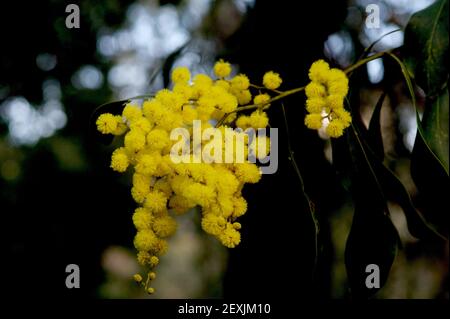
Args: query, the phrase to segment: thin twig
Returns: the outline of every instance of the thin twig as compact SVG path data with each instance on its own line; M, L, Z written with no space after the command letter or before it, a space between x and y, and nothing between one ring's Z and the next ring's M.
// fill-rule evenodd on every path
M315 210L314 203L310 199L308 195L305 190L303 177L302 176L298 165L295 159L294 152L291 144L288 123L284 105L284 104L280 102L282 111L285 127L287 137L286 138L289 155L289 159L296 173L299 180L301 189L305 198L308 203L309 210L315 229L315 254L313 270L313 278L315 277L318 260L319 249L318 238L320 228L319 227L319 223L315 215Z
M263 86L259 86L254 84L250 84L250 87L252 87L256 89L269 91L279 94L283 93L284 92L279 90L273 89L269 89Z

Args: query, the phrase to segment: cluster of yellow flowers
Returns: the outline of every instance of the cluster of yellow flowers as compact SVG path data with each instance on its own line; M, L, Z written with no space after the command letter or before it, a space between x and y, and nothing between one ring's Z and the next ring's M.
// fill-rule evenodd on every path
M159 257L168 250L167 238L176 233L177 223L173 216L183 214L195 207L200 207L202 212L201 225L204 231L214 236L226 247L233 248L239 245L241 224L236 220L247 211L247 203L241 194L244 184L258 182L261 177L259 166L248 160L250 153L260 160L270 153L270 140L263 135L251 139L245 130L266 128L269 124L268 117L265 111L274 99L269 94L277 94L279 98L301 91L303 88L283 92L278 90L282 82L280 75L271 71L264 74L261 86L251 84L247 76L241 73L231 77L232 69L230 64L221 60L214 65L215 80L206 74L198 74L191 79L191 73L187 67L176 67L172 73L173 89L162 89L152 98L145 100L141 106L131 103L126 104L121 115L101 114L95 122L100 133L123 136L123 145L114 151L111 158L111 169L122 173L132 166L133 172L131 195L139 206L134 213L132 219L137 231L134 241L139 264L150 268L145 282L140 274L135 274L134 279L143 285L150 294L155 290L148 284L157 277L153 270L159 262ZM344 108L344 99L348 92L348 78L342 70L331 68L323 59L313 63L309 71L310 82L305 88L307 98L306 107L309 114L305 117L305 125L312 129L320 129L327 122L326 132L331 137L340 137L351 122L351 115ZM206 144L196 145L194 136L197 129L201 136L211 136L211 131L225 137L217 147L217 140L208 140ZM173 147L181 141L173 139L173 132L182 128L189 136L180 135L182 145L188 145L188 153ZM253 110L250 114L237 116L238 111ZM209 161L203 161L198 156L205 156L206 149ZM212 155L210 151L218 148L222 152ZM174 152L181 160L174 161ZM242 130L231 130L232 126Z
M143 102L142 107L128 102L121 115L101 114L96 121L98 130L103 134L124 135L123 146L118 148L113 152L111 160L111 169L122 173L132 166L133 172L131 195L139 205L132 218L137 231L134 241L134 245L138 252L137 257L139 264L150 267L146 282L138 273L134 278L141 283L150 294L155 290L147 284L157 276L152 270L159 262L159 257L168 250L167 238L175 233L178 224L173 216L185 213L198 205L202 210L202 227L204 231L218 238L224 246L232 248L240 243L240 224L235 220L247 211L247 202L242 196L241 191L245 183L257 183L262 176L257 165L248 161L241 163L215 162L211 163L197 162L193 159L195 151L191 140L191 154L182 156L189 156L191 160L175 164L171 157L172 146L177 142L170 139L171 130L178 128L185 128L192 133L194 120L200 120L202 132L208 128L223 131L233 124L243 129L252 128L267 128L269 119L263 110L269 103L271 97L267 94L258 94L253 97L250 91L251 85L246 75L239 74L229 79L232 69L230 64L221 60L214 65L215 80L204 74L198 74L191 80L190 71L185 67L178 67L173 70L172 75L173 88L160 90L154 97ZM264 75L263 84L268 90L275 90L280 86L282 81L279 75L273 72L269 72ZM243 151L246 155L252 146L245 132L233 131L231 143L240 138L247 142ZM238 105L250 105L252 101L259 106L249 115L236 116ZM267 155L267 148L264 154L257 154L259 158ZM220 125L216 128L212 127L215 123ZM228 152L237 151L232 147Z
M309 113L305 118L305 125L311 129L320 129L323 125L325 118L329 121L326 132L329 136L334 138L342 136L345 128L349 127L352 119L349 112L344 109L344 99L348 92L348 79L345 73L339 69L329 67L328 63L322 60L318 60L311 65L309 72L309 77L311 81L305 88L305 92L307 97L306 108Z

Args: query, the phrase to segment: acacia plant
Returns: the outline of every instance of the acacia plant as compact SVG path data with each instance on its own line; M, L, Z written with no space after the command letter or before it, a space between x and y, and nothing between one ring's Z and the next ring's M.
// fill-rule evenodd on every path
M256 183L262 178L257 163L226 161L238 152L237 141L243 141L243 155L254 153L259 160L270 154L270 143L267 137L248 138L247 129L263 129L269 126L270 120L265 110L270 107L280 107L284 113L283 98L296 94L306 94L306 116L302 121L308 128L316 130L323 129L332 140L333 164L339 174L349 181L354 203L353 223L347 240L345 259L350 286L355 296L370 296L378 289L368 289L365 283L367 265L374 264L380 268L381 286L385 283L400 243L397 231L391 220L387 201L395 201L402 207L411 234L421 240L447 240L441 216L448 205L444 196L449 190L448 114L448 0L440 0L412 17L405 31L405 45L393 51L372 52L373 46L368 47L361 58L345 69L333 68L325 60L318 60L309 67L309 83L297 88L289 88L289 83L283 83L281 75L269 70L259 82L252 81L244 74L231 75L233 70L229 63L221 60L214 65L213 76L205 74L192 75L186 67L177 67L172 71L172 88L161 90L152 95L137 97L144 100L141 106L134 101L138 98L110 103L99 108L100 114L96 120L97 129L103 134L111 134L122 138L122 145L113 152L110 165L113 170L122 173L128 170L133 172L131 194L138 206L131 218L137 230L134 240L138 262L149 269L145 275L137 274L133 277L149 293L155 293L151 283L156 277L155 268L168 248L168 239L177 229L176 216L199 207L202 215L201 226L205 232L214 236L226 247L234 249L241 241L239 217L247 212L247 203L241 192L246 183ZM383 162L384 154L380 126L380 111L385 94L380 97L367 128L361 120L356 97L358 93L352 84L352 75L369 61L382 58L392 60L402 75L415 112L418 130L411 158L411 174L426 203L421 212L417 210L403 184ZM173 130L181 128L189 133L180 140L190 146L188 154L176 152L180 160L174 161L174 147L179 141L172 136ZM196 145L191 136L196 131L195 121L200 124L199 132L203 134L226 136L223 141L210 140L204 145ZM319 227L313 202L308 207L316 229L316 237L311 239L316 248L316 260L320 252L318 238ZM416 92L419 87L425 93L426 101L422 117L416 105ZM206 153L210 157L207 162L198 158ZM297 168L295 157L291 154L293 165ZM429 221L423 216L433 216ZM295 169L300 179L300 171Z

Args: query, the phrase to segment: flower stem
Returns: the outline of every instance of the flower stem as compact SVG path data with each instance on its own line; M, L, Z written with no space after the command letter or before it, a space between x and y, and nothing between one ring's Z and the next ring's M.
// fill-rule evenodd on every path
M344 70L343 70L346 74L350 73L356 69L362 66L371 61L379 58L388 53L389 52L384 51L383 52L379 52L368 57L360 60L355 63Z

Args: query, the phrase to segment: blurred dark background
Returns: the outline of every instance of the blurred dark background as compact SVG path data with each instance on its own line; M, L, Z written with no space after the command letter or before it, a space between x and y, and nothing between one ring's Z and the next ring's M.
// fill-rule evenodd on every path
M432 4L432 0L402 1L385 0L313 1L212 0L144 1L72 1L48 0L36 2L15 1L1 6L0 15L2 46L0 57L0 188L1 234L5 249L2 264L5 285L12 294L20 296L39 290L44 297L142 298L147 296L129 279L139 268L134 259L132 244L134 233L131 217L134 207L129 191L130 176L121 176L109 170L109 158L114 146L101 145L92 131L91 116L96 107L106 102L156 91L163 87L173 66L186 65L196 73L209 73L216 59L224 58L257 83L266 70L274 70L283 76L283 89L301 86L307 82L307 70L313 61L323 57L342 69L351 64L369 44L387 32L404 27L412 13ZM275 105L269 110L271 126L280 128L279 169L275 175L265 175L259 184L246 186L244 194L250 204L248 212L242 219L242 242L238 248L228 251L200 230L198 213L192 212L180 220L180 230L170 243L170 251L158 269L157 298L278 297L290 288L307 298L349 298L343 252L352 217L351 197L342 186L331 163L331 146L325 135L303 128L304 97L299 95L285 101L291 141L303 176L306 190L314 203L321 226L320 236L321 252L317 269L313 276L314 244L314 227L306 210L298 179L289 161L281 107ZM361 74L361 115L366 124L382 88L391 87L382 114L383 143L390 165L414 196L416 189L409 175L409 158L416 130L414 112L396 74L380 60L370 63ZM392 203L393 220L400 231L403 247L396 259L387 286L376 296L380 298L448 298L448 247L426 245L417 241L407 232L401 209ZM81 268L81 288L69 290L65 285L65 267L73 262ZM80 29L66 29L66 5L77 2L81 14ZM366 5L376 3L380 8L380 28L365 28ZM404 35L400 30L377 43L376 51L402 46Z

